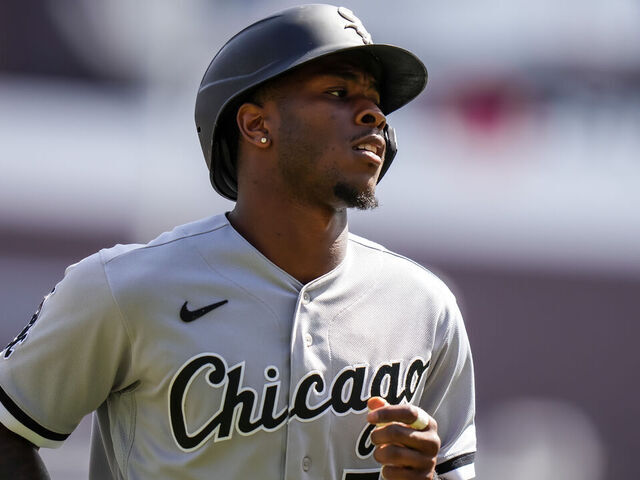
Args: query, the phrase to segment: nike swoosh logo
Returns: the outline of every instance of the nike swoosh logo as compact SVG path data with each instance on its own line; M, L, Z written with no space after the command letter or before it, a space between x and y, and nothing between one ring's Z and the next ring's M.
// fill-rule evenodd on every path
M198 319L206 314L219 307L229 302L227 300L223 300L203 307L192 311L187 308L187 301L183 304L180 313L180 317L182 321L188 323Z

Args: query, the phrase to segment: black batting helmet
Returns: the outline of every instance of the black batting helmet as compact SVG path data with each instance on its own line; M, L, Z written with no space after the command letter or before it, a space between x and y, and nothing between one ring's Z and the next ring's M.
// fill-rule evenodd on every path
M231 38L214 57L203 78L196 98L195 119L199 138L214 189L226 199L237 200L236 158L232 158L227 141L221 131L221 125L226 115L246 94L265 82L303 64L331 54L350 51L361 52L374 57L381 67L381 77L377 79L380 86L381 109L386 115L406 104L425 88L428 73L422 62L411 52L392 45L375 44L359 19L347 8L321 4L314 4L290 8L252 24ZM386 128L385 135L387 142L387 153L379 179L384 175L395 155L395 137L392 129Z

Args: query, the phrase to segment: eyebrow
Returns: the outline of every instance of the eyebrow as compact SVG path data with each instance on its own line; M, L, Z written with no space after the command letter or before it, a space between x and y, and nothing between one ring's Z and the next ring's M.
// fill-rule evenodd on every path
M355 82L360 83L364 77L365 80L368 77L370 80L368 88L375 90L380 95L380 88L379 83L375 77L369 74L365 75L361 73L357 73L353 70L346 68L344 69L339 69L327 72L324 72L320 75L334 76L342 78L346 80Z

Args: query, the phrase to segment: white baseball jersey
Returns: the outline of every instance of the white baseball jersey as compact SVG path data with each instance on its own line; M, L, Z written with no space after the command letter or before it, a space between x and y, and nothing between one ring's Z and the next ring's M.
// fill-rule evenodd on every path
M366 399L379 394L391 403L406 402L419 405L436 419L442 443L437 470L441 479L472 479L475 447L473 368L467 336L453 295L439 279L422 267L367 240L350 234L345 260L332 271L304 285L269 261L232 228L224 214L176 228L146 245L120 245L98 252L71 267L30 323L0 355L0 422L38 446L59 446L85 415L95 410L91 466L91 479L264 479L378 480L381 466L373 459L366 414Z

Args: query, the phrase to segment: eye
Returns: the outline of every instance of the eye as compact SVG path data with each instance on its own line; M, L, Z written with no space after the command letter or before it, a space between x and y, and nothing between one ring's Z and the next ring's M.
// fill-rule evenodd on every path
M327 93L334 96L339 98L343 98L347 95L347 91L345 88L339 87L335 87L328 90Z

